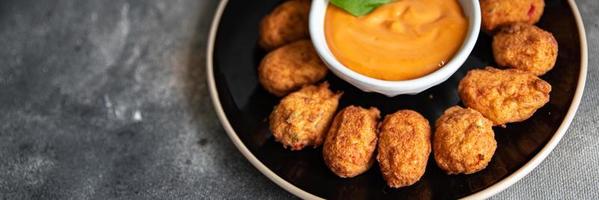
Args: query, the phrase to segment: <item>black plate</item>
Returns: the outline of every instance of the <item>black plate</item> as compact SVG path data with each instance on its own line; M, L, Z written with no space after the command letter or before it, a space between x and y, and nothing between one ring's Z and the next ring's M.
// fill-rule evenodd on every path
M421 180L412 186L400 189L391 189L387 187L376 165L366 173L351 179L339 178L329 171L322 160L321 149L308 149L297 152L286 150L273 140L266 121L267 117L279 99L263 90L257 81L257 66L266 52L256 46L259 20L276 6L281 0L262 0L258 1L238 0L230 0L227 4L218 27L214 45L213 60L213 74L207 74L213 77L218 99L226 118L232 127L229 134L236 134L244 145L261 163L286 181L304 191L320 197L332 199L403 199L407 198L426 199L452 199L466 196L482 190L494 184L518 170L535 156L555 134L562 123L572 119L565 119L573 100L577 87L581 68L581 44L576 19L567 0L546 0L545 12L538 26L553 33L559 43L559 53L556 67L541 78L552 84L551 100L548 104L536 112L534 116L525 122L510 124L505 128L494 128L498 145L495 155L487 168L481 172L470 175L446 175L436 165L431 155L425 175ZM326 79L334 90L341 90L345 92L340 103L340 108L353 104L367 107L372 106L378 107L384 115L400 109L412 109L418 111L433 123L446 108L461 103L456 92L458 82L468 70L494 64L490 45L491 37L482 32L473 51L465 63L449 80L418 95L403 95L391 98L379 94L363 92L336 77L331 72Z

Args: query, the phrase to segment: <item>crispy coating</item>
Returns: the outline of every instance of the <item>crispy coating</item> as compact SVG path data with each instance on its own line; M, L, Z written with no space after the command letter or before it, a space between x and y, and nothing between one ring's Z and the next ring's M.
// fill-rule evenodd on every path
M482 17L482 28L487 31L491 32L498 27L509 24L520 22L530 24L536 24L542 16L545 4L543 0L480 0L481 13Z
M329 84L325 82L317 86L312 85L304 87L298 91L294 92L283 98L273 111L269 117L269 121L270 129L274 136L275 140L283 144L285 148L290 147L291 150L300 150L307 146L317 147L322 144L327 130L332 120L338 105L342 93L334 93L328 89Z
M492 46L493 54L498 65L514 68L530 72L536 75L541 75L552 69L555 64L557 58L558 48L557 42L552 34L533 25L518 23L506 27L494 36Z
M377 124L380 117L380 113L378 109L372 107L368 109L355 106L350 106L345 108L336 115L326 137L323 147L323 153L324 161L331 171L340 177L347 178L356 176L368 170L372 165L374 161L374 153L376 148L377 138Z
M260 29L259 27L260 34L258 42L261 47L267 50L271 50L294 41L302 39L309 38L308 24L310 5L310 1L306 0L291 0L283 3L278 6L270 13L263 18L260 24Z
M401 110L386 116L380 126L380 130L377 159L383 176L389 187L397 188L411 185L417 182L424 174L431 149L431 129L428 120L418 113L411 110Z
M486 168L494 154L497 144L495 140L491 121L475 110L468 108L465 109L458 106L453 106L445 111L443 115L436 121L436 128L433 140L434 157L438 166L448 174L472 174Z
M275 95L280 97L298 89L305 85L313 84L324 78L328 70L315 51L313 46L310 40L302 40L284 46L269 53L264 57L258 69L259 81L266 90Z
M543 80L527 72L514 69L501 70L487 66L485 69L474 69L468 72L466 76L460 81L458 88L458 93L465 105L480 112L487 118L493 121L495 125L503 125L507 123L523 121L531 117L537 109L539 109L549 101L549 94L551 90L551 85Z

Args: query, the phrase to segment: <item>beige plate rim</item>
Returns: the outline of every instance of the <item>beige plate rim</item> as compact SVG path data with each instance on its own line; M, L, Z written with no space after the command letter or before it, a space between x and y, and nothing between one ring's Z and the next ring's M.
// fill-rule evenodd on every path
M581 61L581 66L577 85L574 97L564 119L555 134L541 150L534 157L518 170L496 183L482 190L463 198L464 199L483 199L488 198L504 190L515 183L528 174L542 162L551 152L557 145L566 132L574 117L582 97L585 85L587 73L588 52L586 36L583 22L579 11L574 0L568 0L576 21L580 39ZM210 30L206 55L206 66L207 80L212 102L217 115L223 127L233 143L252 165L272 181L287 191L303 199L322 199L295 186L277 175L256 158L243 143L237 135L228 120L222 108L216 87L213 72L213 57L214 45L218 27L223 11L227 4L228 0L221 0L214 16Z

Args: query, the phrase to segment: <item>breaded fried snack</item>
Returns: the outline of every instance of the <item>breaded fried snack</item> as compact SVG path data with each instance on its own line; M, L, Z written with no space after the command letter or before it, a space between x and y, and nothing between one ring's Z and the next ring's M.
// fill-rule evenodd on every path
M267 50L271 50L294 41L302 39L309 38L308 24L310 5L311 1L303 0L289 0L279 5L270 13L263 18L260 24L260 28L259 29L260 33L258 42L261 47Z
M372 165L374 161L374 154L377 142L377 126L380 113L378 109L372 107L368 109L356 106L348 106L339 112L335 117L326 137L323 147L323 155L325 163L331 171L340 177L347 178L356 176L368 170Z
M503 125L507 123L524 121L532 116L536 110L540 108L549 101L549 94L551 90L551 85L543 80L530 73L524 71L513 69L500 70L492 67L487 67L483 69L476 69L470 70L464 78L460 82L458 88L458 92L464 104L468 107L478 111L487 118L493 121L494 125Z
M435 133L433 137L433 150L435 160L438 166L448 174L472 174L486 168L494 153L497 145L492 128L492 122L475 110L468 108L462 108L458 106L453 106L445 111L441 117L437 120Z
M543 13L545 4L543 0L480 0L481 13L482 19L482 28L487 31L490 32L498 27L518 22L530 24L534 24L538 22Z
M492 46L494 58L498 65L522 70L530 72L538 76L544 74L553 68L557 59L558 49L558 45L556 40L552 34L535 26L522 23L518 23L502 28L493 38Z
M270 115L269 120L270 129L274 136L276 141L282 143L285 148L289 147L292 150L300 150L307 146L317 147L322 144L326 133L336 111L342 93L334 93L328 89L329 84L325 82L317 86L312 85L304 87L298 91L294 92L283 98Z
M317 54L310 40L302 40L284 46L269 53L264 57L259 66L258 71L258 76L260 84L269 92L280 97L298 89L305 85L313 84L324 78L328 70Z
M431 129L428 120L418 113L411 110L401 110L386 116L380 127L378 150L377 158L381 172L389 187L398 188L408 186L417 182L424 174L431 149Z

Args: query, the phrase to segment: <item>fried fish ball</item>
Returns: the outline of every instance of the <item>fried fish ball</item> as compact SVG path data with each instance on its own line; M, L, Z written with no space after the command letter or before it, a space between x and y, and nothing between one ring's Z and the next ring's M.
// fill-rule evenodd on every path
M524 121L532 116L535 112L549 101L549 94L551 90L551 85L543 80L530 73L524 71L513 69L500 70L492 67L487 67L483 69L476 69L470 70L464 78L460 82L458 88L458 93L465 105L480 112L487 118L494 122L494 125L503 125L507 123Z
M380 126L380 130L377 159L384 178L390 187L397 188L408 186L417 182L424 174L431 149L431 130L429 121L417 112L410 110L401 110L386 116Z
M258 69L259 81L266 90L275 95L280 97L300 88L305 85L313 84L324 78L326 75L328 70L327 68L317 54L310 40L301 40L284 46L269 53L264 57Z
M307 146L312 146L316 148L322 144L327 130L332 120L338 105L342 93L334 93L328 89L329 85L325 82L317 86L312 85L306 86L298 91L294 92L283 98L273 111L269 117L269 121L270 129L274 136L275 140L283 144L285 148L290 147L291 150L300 150Z
M558 47L556 39L554 38L552 34L533 25L518 23L504 28L494 36L492 44L493 54L498 65L514 68L530 72L536 75L542 75L553 68L557 59Z
M259 30L260 34L258 43L263 48L267 50L271 50L294 41L302 39L309 38L308 24L310 5L310 1L304 0L290 0L281 4L277 7L269 14L262 19Z
M368 170L372 165L374 161L374 153L376 148L377 138L377 124L380 117L380 113L378 109L372 107L368 109L355 106L350 106L345 108L336 115L326 137L323 147L323 155L325 163L331 171L340 177L345 178L357 176Z
M498 27L509 24L520 22L530 24L534 24L538 22L542 16L545 4L544 0L480 0L481 13L482 19L482 28L488 31L492 31Z
M492 127L493 123L475 110L468 108L464 108L457 106L453 106L445 111L441 117L437 120L435 133L433 137L433 148L435 161L440 168L449 174L472 174L486 168L494 153L497 145Z

